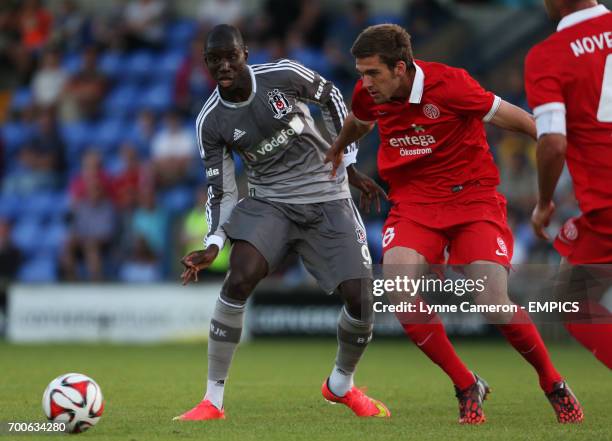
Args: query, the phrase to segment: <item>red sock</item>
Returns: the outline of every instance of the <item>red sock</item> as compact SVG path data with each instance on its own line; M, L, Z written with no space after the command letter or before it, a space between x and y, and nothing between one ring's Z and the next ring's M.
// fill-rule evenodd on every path
M610 369L612 369L612 314L604 307L598 303L594 302L588 302L588 316L591 321L596 323L588 323L566 322L565 327L574 338L591 352L599 360ZM585 309L581 306L581 312Z
M562 378L553 365L545 345L537 329L528 315L524 310L520 309L514 315L510 323L503 325L497 325L501 332L508 341L537 371L541 388L547 393L551 392L555 383L562 380Z
M428 314L424 312L397 314L405 332L418 347L423 352L449 376L455 386L462 390L472 385L475 381L474 375L467 368L455 352L454 348L448 338L443 325L437 314ZM426 304L422 299L418 298L414 303L417 305L417 311L421 310L420 304Z

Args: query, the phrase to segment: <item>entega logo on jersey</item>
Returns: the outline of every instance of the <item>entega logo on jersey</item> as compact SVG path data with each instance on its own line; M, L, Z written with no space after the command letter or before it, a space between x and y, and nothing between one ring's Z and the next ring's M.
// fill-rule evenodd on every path
M268 102L274 113L275 113L274 118L279 119L289 113L293 108L289 103L287 99L284 94L277 89L268 92Z
M288 144L291 137L301 134L304 128L304 124L298 116L294 116L289 123L289 127L283 129L279 132L276 132L272 137L265 140L255 147L254 151L252 150L248 151L244 151L244 156L253 162L257 161L260 158L268 156L272 153L276 152L279 148L284 147Z

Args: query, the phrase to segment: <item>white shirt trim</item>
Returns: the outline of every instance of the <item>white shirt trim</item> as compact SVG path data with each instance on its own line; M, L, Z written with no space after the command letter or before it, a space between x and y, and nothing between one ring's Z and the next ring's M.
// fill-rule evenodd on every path
M425 76L423 70L415 62L413 64L416 70L409 99L409 103L413 104L417 104L421 103L423 93L424 89L424 84Z
M490 110L489 111L483 118L483 122L487 122L491 121L497 112L501 104L502 99L498 96L495 96L493 103Z
M538 138L546 134L557 134L566 135L566 109L564 103L558 102L552 102L536 107L534 110L534 116L536 121L537 135Z
M212 245L216 245L220 251L224 248L225 238L222 237L218 235L210 235L212 236L208 236L205 240L205 248L207 248Z
M562 30L580 23L584 21L592 19L600 16L610 12L603 3L593 7L580 10L570 14L562 18L557 27L557 32Z
M256 81L254 73L251 66L247 65L251 79L252 87L252 91L249 97L246 101L236 103L227 101L222 98L219 89L218 85L215 90L219 93L219 99L222 104L227 107L232 108L238 108L246 106L250 104L256 94Z

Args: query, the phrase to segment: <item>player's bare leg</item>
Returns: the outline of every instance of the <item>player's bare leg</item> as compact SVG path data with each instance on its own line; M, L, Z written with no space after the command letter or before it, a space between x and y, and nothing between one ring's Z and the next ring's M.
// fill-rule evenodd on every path
M266 260L256 248L247 242L243 241L236 241L233 246L230 257L230 267L224 283L211 320L208 347L208 370L207 389L203 400L194 408L174 419L183 420L197 420L220 419L225 418L223 403L224 388L233 356L239 342L242 330L245 305L248 298L258 283L267 275L268 267Z
M359 279L343 281L338 288L341 297L344 303L338 321L338 347L335 365L329 378L324 381L322 388L322 393L325 399L333 403L341 403L347 405L358 417L389 417L390 413L387 407L381 402L368 396L361 390L354 386L353 379L356 367L372 337L373 321L371 286L371 280Z
M573 301L579 301L580 313L566 313L564 319L564 326L574 338L608 368L612 370L612 314L600 301L609 288L609 281L612 276L612 270L608 269L609 265L596 266L590 265L583 267L571 265L566 259L562 258L559 274L557 278L557 300L562 302Z
M482 408L482 403L486 398L489 392L489 388L486 382L473 374L460 359L448 338L443 325L437 314L433 313L415 312L417 313L398 313L397 315L406 333L418 347L422 351L450 377L455 387L455 391L459 402L459 422L463 424L479 424L485 422L486 418ZM402 247L394 247L386 252L384 256L384 273L386 280L398 276L404 276L414 279L418 279L427 272L429 266L424 256L413 249ZM397 304L402 301L410 301L407 296L389 292L390 302ZM411 299L416 303L425 303L418 295ZM417 305L417 311L421 311L420 305Z
M496 324L506 339L534 368L538 373L540 385L553 407L559 422L582 422L583 414L580 404L552 363L546 347L537 329L526 312L519 307L517 312L488 312L484 314L489 321ZM500 264L484 261L476 261L465 268L466 276L473 280L480 279L486 280L486 291L473 297L475 303L485 305L514 305L508 296L507 288L508 284L508 273L506 268Z

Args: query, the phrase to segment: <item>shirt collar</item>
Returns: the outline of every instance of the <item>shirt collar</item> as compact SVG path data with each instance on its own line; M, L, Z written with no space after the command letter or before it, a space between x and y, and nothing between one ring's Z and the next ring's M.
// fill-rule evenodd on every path
M251 79L252 89L251 93L249 97L246 101L235 103L237 102L230 102L223 99L219 92L219 98L222 104L226 106L226 107L235 108L243 107L249 105L255 96L256 92L256 81L254 73L251 66L247 65ZM217 87L217 93L218 91L218 85Z
M610 12L603 4L599 4L599 5L577 11L566 16L558 23L557 32L575 25L581 22L595 18Z
M413 64L416 70L409 99L409 103L413 104L417 104L421 103L424 88L424 84L425 76L423 70L417 64L413 62Z

